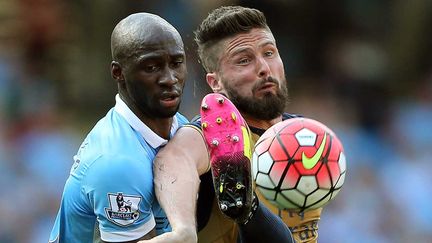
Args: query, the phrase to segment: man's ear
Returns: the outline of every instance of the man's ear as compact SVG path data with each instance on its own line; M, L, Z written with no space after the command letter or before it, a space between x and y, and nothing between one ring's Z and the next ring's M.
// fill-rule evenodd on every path
M121 65L117 62L116 61L112 61L111 64L111 72L112 78L119 82L123 82L124 80L124 76L123 74Z
M208 84L212 90L212 91L217 93L221 91L223 89L223 85L221 81L220 81L217 73L216 72L206 73L206 80Z

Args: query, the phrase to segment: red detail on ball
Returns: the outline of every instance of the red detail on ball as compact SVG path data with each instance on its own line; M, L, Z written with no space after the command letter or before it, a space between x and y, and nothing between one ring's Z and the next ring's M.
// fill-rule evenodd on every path
M278 134L280 142L278 141L279 144L284 147L286 152L291 159L297 150L299 147L299 146L298 142L293 134L289 134L285 133L286 134Z
M282 190L286 189L290 189L295 187L300 177L300 175L294 166L290 166L287 172L287 173L283 179L283 182L281 188Z
M269 137L269 138L261 140L260 141L259 143L257 142L254 149L255 153L257 153L257 155L260 155L267 151L271 145L273 141L273 138Z
M269 173L270 177L275 185L278 185L287 166L288 162L284 161L286 162L275 162Z
M274 161L287 161L289 158L289 154L285 153L287 152L281 143L277 142L273 142L270 147L269 150L270 154Z
M320 188L330 189L332 186L332 185L329 172L326 166L322 166L320 170L319 171L316 176L318 184Z

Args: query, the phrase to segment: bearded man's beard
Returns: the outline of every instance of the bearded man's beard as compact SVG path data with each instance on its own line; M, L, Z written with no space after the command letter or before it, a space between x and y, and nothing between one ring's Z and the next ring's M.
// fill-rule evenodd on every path
M262 80L255 85L252 90L253 97L244 97L239 94L236 89L235 89L229 85L224 84L227 94L228 98L230 99L240 112L245 113L258 119L265 120L271 120L279 116L283 113L288 102L288 91L285 79L279 89L279 82L271 77L265 80ZM263 86L267 82L271 82L277 85L278 89L276 90L276 94L268 92L262 97L256 99L255 94L259 88Z

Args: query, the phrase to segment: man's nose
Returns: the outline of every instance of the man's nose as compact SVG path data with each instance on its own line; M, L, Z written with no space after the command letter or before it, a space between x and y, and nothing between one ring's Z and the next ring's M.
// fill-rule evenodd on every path
M175 71L168 67L167 67L164 72L159 81L160 86L161 85L170 86L174 85L179 81Z
M257 68L258 76L261 78L266 78L270 76L270 69L269 65L267 61L264 57L259 57L257 61Z

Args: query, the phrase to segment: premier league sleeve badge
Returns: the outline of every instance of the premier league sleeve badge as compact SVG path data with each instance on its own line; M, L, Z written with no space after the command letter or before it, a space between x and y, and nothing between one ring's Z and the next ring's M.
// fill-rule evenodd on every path
M141 197L133 195L125 195L120 192L116 193L108 193L108 198L110 206L109 208L105 208L105 212L108 220L109 220L115 224L123 227L128 226L132 224L138 220L140 215L139 209L139 205L141 201Z

